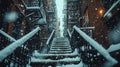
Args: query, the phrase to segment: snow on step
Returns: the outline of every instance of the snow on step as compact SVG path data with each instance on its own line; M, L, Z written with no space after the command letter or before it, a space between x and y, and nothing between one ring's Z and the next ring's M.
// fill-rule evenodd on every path
M61 39L63 38L58 39L60 38L54 38L51 45L50 50L47 54L42 54L37 51L34 52L31 58L31 64L33 64L33 65L37 63L40 64L49 64L49 65L54 63L69 64L74 63L72 64L76 63L78 64L78 62L79 64L81 60L78 53L77 49L76 48L74 52L73 53L69 42L70 41L66 38Z
M32 64L33 63L37 62L38 64L38 62L43 63L56 63L60 62L58 63L63 62L61 63L65 62L69 62L67 63L74 62L80 62L81 61L80 57L70 58L66 58L57 60L47 59L40 59L33 57L31 59Z
M69 51L70 50L71 52L71 49L51 49L51 51L56 51L54 50L58 51L62 51L61 50L65 51Z
M76 48L73 53L60 54L56 53L58 54L42 54L37 51L38 50L34 51L32 58L31 56L31 63L29 63L33 65L37 63L40 64L49 64L49 65L54 63L67 64L71 64L72 62L72 64L76 63L74 64L78 63L76 64L81 63L81 57L80 59L78 51ZM58 57L58 56L60 57L55 59L49 58L39 58L42 57ZM63 58L60 58L61 57Z
M73 51L50 51L49 53L61 54L66 53L71 53Z
M54 39L50 48L49 54L50 53L55 53L53 54L59 53L57 54L64 53L71 53L72 51L71 47L67 38L54 38Z
M77 49L75 49L73 53L60 54L42 54L35 50L33 54L33 57L37 57L46 56L44 57L53 56L79 56Z

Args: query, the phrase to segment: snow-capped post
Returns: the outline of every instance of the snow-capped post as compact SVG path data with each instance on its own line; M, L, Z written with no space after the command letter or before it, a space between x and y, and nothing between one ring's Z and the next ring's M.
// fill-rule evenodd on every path
M32 31L21 38L17 40L11 44L9 45L5 48L0 51L0 62L1 62L8 56L13 53L16 48L20 46L33 36L41 29L38 27L36 28Z
M118 63L118 61L112 57L110 55L106 49L104 48L97 42L85 33L81 30L79 30L81 29L76 26L72 27L76 30L74 31L77 31L83 39L84 39L92 46L105 58L108 62L107 65L109 62L109 66L111 66Z
M11 42L13 42L17 40L15 39L3 31L1 30L0 29L0 33L9 39L10 39Z

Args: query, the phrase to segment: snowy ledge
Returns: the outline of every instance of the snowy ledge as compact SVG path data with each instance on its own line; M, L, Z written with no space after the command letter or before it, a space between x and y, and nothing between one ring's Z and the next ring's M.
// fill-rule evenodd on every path
M35 10L37 9L40 10L40 7L38 6L34 7L26 7L27 10L32 10L30 9Z

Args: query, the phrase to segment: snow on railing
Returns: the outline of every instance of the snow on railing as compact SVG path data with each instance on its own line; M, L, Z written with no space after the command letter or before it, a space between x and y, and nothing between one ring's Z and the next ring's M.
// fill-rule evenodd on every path
M50 36L47 41L46 44L47 45L49 45L50 42L53 36L54 36L55 30L53 30L51 34L50 35Z
M5 48L0 51L0 62L1 62L8 56L13 53L16 48L20 46L24 43L34 35L41 29L38 27L36 28L32 31L21 38L11 44Z
M26 7L27 10L32 10L30 9L35 10L37 9L40 10L40 7L38 6L34 6L32 7Z
M95 27L82 27L79 29L95 29Z
M120 3L120 0L117 0L110 8L104 15L105 18L115 6L119 3Z
M17 40L15 39L3 31L1 30L0 29L0 33L9 39L10 39L11 42L13 42Z
M108 52L112 52L115 51L120 50L120 43L118 44L114 44L110 46L107 50Z
M35 19L30 22L33 23L38 20L40 19L38 18Z
M67 32L70 38L71 38L71 34L69 29L67 29Z
M79 27L74 26L73 29L74 27L75 31L77 31L83 39L84 39L92 46L106 59L107 59L107 60L110 64L109 65L111 66L118 63L118 61L112 57L110 55L105 48L103 48L100 44L90 37L85 33L78 28Z
M25 16L25 18L26 18L36 13L34 12L31 13Z

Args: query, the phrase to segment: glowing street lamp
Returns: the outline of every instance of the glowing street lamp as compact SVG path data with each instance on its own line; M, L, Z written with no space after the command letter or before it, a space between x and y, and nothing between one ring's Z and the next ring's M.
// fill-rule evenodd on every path
M104 11L103 9L100 9L99 12L100 15L103 15Z

